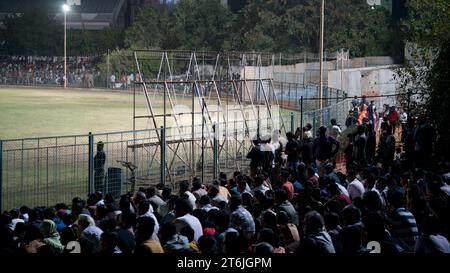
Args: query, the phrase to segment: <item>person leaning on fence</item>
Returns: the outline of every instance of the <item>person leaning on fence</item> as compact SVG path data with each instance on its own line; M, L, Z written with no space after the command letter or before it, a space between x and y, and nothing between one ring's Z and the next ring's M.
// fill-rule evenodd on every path
M97 153L94 158L94 191L104 191L105 170L104 167L106 159L106 155L104 151L103 152L104 145L105 144L101 141L97 143Z

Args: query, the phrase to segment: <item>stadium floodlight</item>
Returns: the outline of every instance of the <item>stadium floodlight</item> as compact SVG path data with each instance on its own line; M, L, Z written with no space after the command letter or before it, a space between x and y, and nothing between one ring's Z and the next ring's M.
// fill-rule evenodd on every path
M63 4L62 7L64 13L66 13L70 11L70 6L66 4Z
M67 86L67 14L70 10L70 6L66 4L63 4L62 9L64 13L64 88L68 87Z

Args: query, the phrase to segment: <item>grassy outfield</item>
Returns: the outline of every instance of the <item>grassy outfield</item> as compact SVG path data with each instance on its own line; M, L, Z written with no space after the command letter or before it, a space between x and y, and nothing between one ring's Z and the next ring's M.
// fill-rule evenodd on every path
M48 88L44 89L20 88L0 88L0 139L33 137L76 134L81 134L116 131L132 130L133 100L132 94L113 91L74 90L70 89L65 90ZM137 114L146 115L147 111L143 95L137 95ZM147 127L147 120L143 119L137 121L137 128L144 129L152 127ZM154 108L156 113L162 113L162 106Z
M132 120L133 112L133 94L116 91L96 91L92 90L45 88L41 89L21 87L23 88L0 88L0 139L36 137L79 134L95 133L132 130L133 126ZM149 115L143 94L136 94L136 115ZM158 95L155 97L151 96L155 114L163 114L162 96ZM136 119L136 129L146 129L155 127L146 119ZM191 99L188 95L186 98L178 97L175 103L187 105L190 109ZM167 126L171 126L174 122L172 118L168 118ZM158 126L163 125L162 118L158 118ZM290 111L282 109L283 115L287 115ZM196 120L196 124L201 123L201 115ZM168 101L167 112L172 113ZM188 120L190 126L190 117L185 116ZM199 104L196 98L195 103ZM196 106L197 110L201 107Z

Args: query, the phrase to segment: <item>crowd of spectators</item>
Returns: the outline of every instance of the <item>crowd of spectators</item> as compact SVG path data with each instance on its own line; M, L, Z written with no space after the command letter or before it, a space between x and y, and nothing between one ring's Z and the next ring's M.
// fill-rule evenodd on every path
M176 189L163 186L141 188L136 192L122 195L120 200L114 200L111 195L100 192L87 196L87 200L76 196L70 204L59 203L52 207L23 207L3 212L0 216L0 253L63 253L67 252L96 253L204 253L243 254L289 253L308 254L335 253L367 253L375 251L387 254L396 253L450 253L450 166L448 162L437 162L433 157L434 129L423 116L410 119L404 131L402 144L392 135L393 123L383 119L380 125L380 136L376 134L368 117L353 125L355 129L345 135L333 119L329 127L321 126L315 134L310 123L294 132L288 132L285 137L267 135L255 138L253 147L246 157L250 160L250 172L221 173L216 181L202 181L197 176L191 181L181 181ZM336 155L345 153L345 169L337 169Z
M15 56L0 57L0 84L7 85L57 85L62 86L64 83L64 57L58 57ZM99 76L99 72L95 67L96 58L92 57L67 57L67 66L68 86L93 88L95 78Z

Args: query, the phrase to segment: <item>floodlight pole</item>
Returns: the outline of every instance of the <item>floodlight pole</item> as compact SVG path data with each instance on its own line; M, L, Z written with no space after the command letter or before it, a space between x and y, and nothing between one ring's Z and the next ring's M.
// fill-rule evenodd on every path
M319 99L320 109L322 112L323 106L323 58L324 44L323 46L324 40L324 0L321 0L321 4L320 23L320 55L320 73L319 94ZM322 121L322 116L320 121L321 123Z
M69 11L70 7L66 4L63 5L64 21L64 88L67 88L67 80L68 82L67 75L67 12Z

